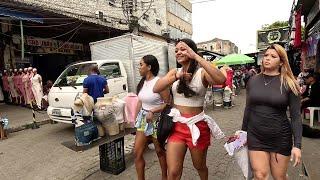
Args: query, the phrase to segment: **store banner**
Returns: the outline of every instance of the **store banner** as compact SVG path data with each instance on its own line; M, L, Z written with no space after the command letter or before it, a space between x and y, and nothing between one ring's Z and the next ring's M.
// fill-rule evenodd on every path
M26 45L32 46L36 46L44 48L55 48L58 50L62 49L75 50L83 51L83 44L78 43L66 42L57 40L41 38L34 37L30 36L26 36Z
M266 30L262 30L257 32L257 49L260 50L266 49L270 44L275 43L285 43L289 42L290 38L289 33L289 27L284 27L282 28Z

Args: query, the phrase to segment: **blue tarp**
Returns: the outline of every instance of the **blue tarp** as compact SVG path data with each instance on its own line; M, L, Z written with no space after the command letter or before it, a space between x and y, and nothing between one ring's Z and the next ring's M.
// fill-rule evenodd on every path
M35 16L35 15L23 12L17 11L13 9L2 7L0 5L0 16L5 16L10 17L21 20L30 21L39 23L43 23L43 18L39 16Z

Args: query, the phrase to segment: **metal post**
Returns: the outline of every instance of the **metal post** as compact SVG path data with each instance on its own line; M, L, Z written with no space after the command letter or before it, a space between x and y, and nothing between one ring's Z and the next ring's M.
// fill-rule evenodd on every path
M35 117L35 111L32 103L31 101L31 105L30 103L32 109L33 117L33 123L31 127L32 129L36 129L39 128L39 125L37 125Z
M20 24L21 36L21 61L25 60L24 59L24 38L23 25L22 20L20 20Z

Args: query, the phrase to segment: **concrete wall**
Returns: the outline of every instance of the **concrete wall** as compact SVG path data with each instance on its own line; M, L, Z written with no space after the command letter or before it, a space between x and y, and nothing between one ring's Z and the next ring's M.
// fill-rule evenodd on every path
M90 22L123 30L128 29L128 25L119 23L122 20L126 20L126 18L124 17L120 2L116 0L114 6L109 4L109 0L13 0L16 2L22 3L54 12L60 14ZM96 11L101 11L104 15L102 20L96 18Z

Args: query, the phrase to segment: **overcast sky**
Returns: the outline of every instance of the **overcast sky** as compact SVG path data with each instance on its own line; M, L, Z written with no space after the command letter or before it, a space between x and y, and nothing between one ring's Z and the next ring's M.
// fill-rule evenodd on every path
M210 40L217 37L223 39L230 40L238 46L242 53L250 53L256 51L256 32L260 29L263 24L270 24L277 20L284 21L289 19L291 7L294 0L217 0L201 3L192 4L193 41L200 42ZM190 2L205 1L203 0L194 0Z

